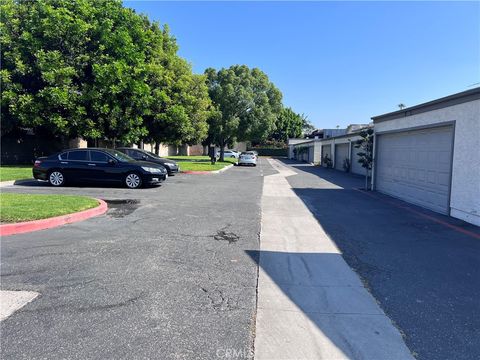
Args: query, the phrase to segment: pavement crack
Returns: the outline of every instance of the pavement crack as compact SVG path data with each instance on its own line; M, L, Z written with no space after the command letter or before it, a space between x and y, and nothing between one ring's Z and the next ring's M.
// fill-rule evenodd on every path
M199 287L206 295L209 301L212 308L217 311L229 311L237 309L238 307L237 301L225 295L223 291L219 289L208 290L204 287Z
M56 306L40 308L29 310L24 310L27 311L35 312L40 311L57 311L62 308L72 312L81 313L101 311L109 310L123 307L131 305L135 303L144 296L139 295L137 296L131 297L119 302L98 305L94 304L85 306L76 307L72 304L64 304Z
M238 241L240 238L238 235L233 232L227 232L226 230L228 226L227 224L227 226L222 228L223 229L218 230L216 234L212 235L213 238L218 241L228 241L229 244L231 244Z

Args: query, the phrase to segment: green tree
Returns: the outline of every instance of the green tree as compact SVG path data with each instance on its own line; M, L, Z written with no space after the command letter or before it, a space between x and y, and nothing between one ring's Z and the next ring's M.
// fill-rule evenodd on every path
M184 60L178 57L176 53L178 47L168 34L168 27L164 32L164 46L163 53L156 58L150 69L147 82L152 87L152 100L145 118L145 123L149 134L143 139L155 143L155 150L158 155L160 143L178 144L183 143L193 144L204 140L207 135L208 129L207 119L210 113L211 103L205 81L205 76L193 74L190 65Z
M178 56L176 41L169 33L167 27L162 28L157 24L123 6L121 0L48 0L26 1L4 0L1 4L0 39L2 63L1 77L2 85L2 133L18 128L32 128L38 133L47 133L68 138L79 136L90 139L107 138L113 142L132 143L147 137L149 129L165 132L162 139L193 141L204 138L207 130L208 96L203 77L193 75L190 66ZM152 118L158 123L152 127ZM159 139L158 132L151 135Z
M357 154L359 157L358 161L366 171L365 180L365 189L369 191L368 181L370 172L372 168L373 164L373 152L374 134L374 130L370 128L361 131L359 135L360 135L361 139L355 140L354 147L361 150Z
M303 114L295 113L292 109L288 107L289 108L283 108L281 113L279 117L277 118L275 130L273 132L270 136L271 139L278 141L287 142L288 138L296 138L300 137L303 133L305 128L309 123L307 117Z
M282 110L282 94L269 80L267 75L257 68L250 69L244 65L234 65L227 69L217 70L210 68L205 71L209 94L214 106L213 110L209 119L209 136L221 149L220 158L223 162L225 146L237 140L241 141L250 140L265 140L275 127L275 123Z

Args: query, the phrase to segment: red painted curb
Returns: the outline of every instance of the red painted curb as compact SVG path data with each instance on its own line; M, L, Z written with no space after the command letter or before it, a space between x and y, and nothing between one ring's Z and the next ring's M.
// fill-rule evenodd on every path
M100 203L97 207L79 212L45 219L24 222L0 225L0 235L5 236L30 232L51 228L71 223L79 222L98 215L104 214L108 209L106 202L100 199L95 199Z

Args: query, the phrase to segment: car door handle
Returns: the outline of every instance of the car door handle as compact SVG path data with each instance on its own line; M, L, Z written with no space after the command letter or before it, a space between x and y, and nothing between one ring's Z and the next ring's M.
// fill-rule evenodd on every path
M68 162L63 162L62 160L61 164L68 164Z
M96 164L89 163L88 166L96 166Z

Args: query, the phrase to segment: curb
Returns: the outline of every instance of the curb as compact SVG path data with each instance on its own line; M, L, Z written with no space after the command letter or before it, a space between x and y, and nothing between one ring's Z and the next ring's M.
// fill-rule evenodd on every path
M0 225L0 235L5 236L19 234L52 228L67 224L83 221L92 217L104 214L108 209L106 202L100 199L96 199L100 205L94 208L78 212L45 219L9 224Z
M221 173L225 171L234 166L233 164L230 164L221 169L213 171L183 171L180 173L185 174L196 174L194 175L203 174L216 174Z
M0 188L8 186L17 185L21 185L22 183L34 181L36 180L32 178L30 179L20 179L16 180L4 181L0 182Z
M4 181L0 182L0 187L11 186L9 185L14 185L16 180L13 180L9 181Z

